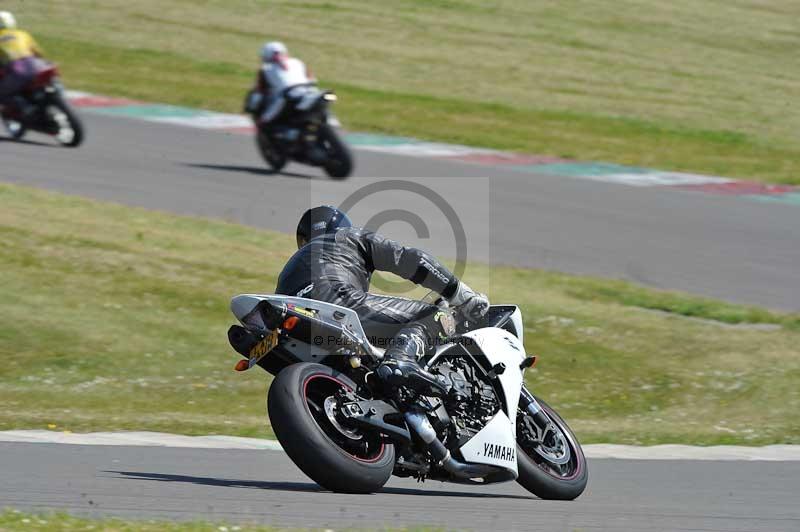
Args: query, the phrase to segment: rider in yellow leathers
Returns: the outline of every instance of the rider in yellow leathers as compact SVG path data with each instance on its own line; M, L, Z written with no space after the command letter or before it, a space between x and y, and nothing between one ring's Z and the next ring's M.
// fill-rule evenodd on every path
M9 12L0 10L0 71L2 75L0 79L0 105L15 101L23 112L27 106L23 98L17 96L18 92L28 85L36 75L38 60L43 56L43 52L34 39L28 32L17 29L15 17Z

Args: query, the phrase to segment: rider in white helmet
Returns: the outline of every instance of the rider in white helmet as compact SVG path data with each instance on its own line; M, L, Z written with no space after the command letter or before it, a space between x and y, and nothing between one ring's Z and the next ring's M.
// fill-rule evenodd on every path
M41 49L31 35L27 31L18 30L15 18L12 13L5 11L0 11L0 69L4 74L0 80L0 104L14 98L17 93L31 82L35 75L37 68L37 61L43 54ZM25 100L17 97L19 106L25 106Z
M265 43L261 50L262 65L258 72L256 88L252 93L247 105L247 111L254 112L263 109L260 116L259 125L268 127L277 119L285 107L287 94L295 86L299 91L301 86L314 82L313 75L301 60L289 56L287 47L281 42L274 41Z
M16 22L15 18L13 14L7 11L0 11L0 29L16 29Z

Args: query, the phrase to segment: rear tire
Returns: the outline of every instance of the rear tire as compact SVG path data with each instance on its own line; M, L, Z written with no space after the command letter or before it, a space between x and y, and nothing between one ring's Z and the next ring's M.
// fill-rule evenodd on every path
M349 493L371 493L380 489L390 478L395 464L394 446L381 440L380 435L345 428L329 420L327 410L323 405L325 398L344 388L356 391L356 386L348 377L329 367L313 363L296 363L279 372L271 385L268 396L268 414L274 431L283 448L295 464L309 477L321 486L334 492Z
M583 493L588 481L588 470L586 460L580 445L573 432L555 410L542 400L536 398L538 403L550 419L565 436L565 443L569 446L570 459L568 463L558 467L554 467L534 451L525 448L519 440L517 446L518 468L518 475L517 482L526 489L542 499L553 500L573 500ZM520 437L520 426L517 430L518 438Z
M5 128L10 138L15 140L19 140L23 138L27 131L27 127L21 122L4 118L3 117L2 121Z
M287 163L287 157L276 148L266 134L260 130L256 133L256 142L259 152L264 160L275 173L280 172Z
M327 161L324 165L325 172L332 178L338 180L346 179L352 172L353 168L353 157L348 147L340 138L336 131L330 126L326 124L321 126L319 134L319 139L327 155Z

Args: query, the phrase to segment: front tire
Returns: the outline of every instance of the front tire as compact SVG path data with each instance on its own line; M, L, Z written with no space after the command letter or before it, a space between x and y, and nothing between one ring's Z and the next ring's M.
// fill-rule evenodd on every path
M559 414L541 399L535 398L560 435L551 434L550 439L537 446L532 445L525 437L525 427L520 425L529 414L521 409L518 413L517 440L518 474L517 482L526 489L542 499L555 500L573 500L583 493L588 481L588 470L585 456L575 435ZM526 389L523 393L529 393Z
M268 135L259 129L256 135L256 143L260 153L265 162L269 165L273 172L280 172L287 163L287 158L272 142L269 138Z
M326 124L320 127L319 140L327 156L327 160L324 165L324 168L329 177L338 180L346 179L352 172L353 168L353 158L349 149L336 132L331 126Z
M271 385L268 396L268 413L274 431L283 448L295 464L309 477L321 486L334 492L349 493L371 493L380 489L390 478L395 464L394 446L383 441L379 434L363 432L342 426L335 417L334 397L338 391L348 389L355 392L357 386L345 375L329 367L313 363L298 363L290 366L280 372Z
M66 147L77 147L84 141L84 130L83 123L77 115L60 95L54 99L52 106L55 112L52 112L53 119L57 124L59 128L55 136L57 141L62 145Z

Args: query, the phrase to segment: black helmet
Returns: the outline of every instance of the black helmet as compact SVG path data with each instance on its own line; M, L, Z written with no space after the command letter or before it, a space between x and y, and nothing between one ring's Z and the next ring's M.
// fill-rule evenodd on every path
M351 227L352 223L350 219L345 213L334 207L330 206L320 206L308 210L304 213L299 222L296 233L298 249L314 238L324 234L334 232L340 228Z

